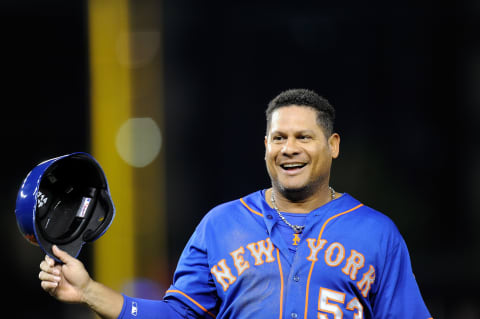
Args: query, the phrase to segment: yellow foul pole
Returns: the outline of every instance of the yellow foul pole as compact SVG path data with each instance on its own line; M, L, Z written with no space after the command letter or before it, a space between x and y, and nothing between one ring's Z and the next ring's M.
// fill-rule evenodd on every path
M136 291L135 280L141 277L157 283L160 290L169 284L167 275L165 209L165 157L163 80L160 1L154 0L136 1L120 0L89 0L89 21L91 92L91 151L105 170L117 212L112 225L102 238L95 242L94 265L95 279L113 288L134 296L144 297L141 291Z
M128 61L130 52L129 37L129 15L128 0L90 0L88 9L89 21L89 30L91 98L91 151L105 170L116 209L116 216L112 225L102 238L95 242L94 265L95 278L101 282L117 290L121 290L122 286L126 280L133 278L135 274L135 225L133 205L134 201L133 182L133 169L119 157L115 144L116 135L121 125L131 117L132 111L131 68L124 62Z

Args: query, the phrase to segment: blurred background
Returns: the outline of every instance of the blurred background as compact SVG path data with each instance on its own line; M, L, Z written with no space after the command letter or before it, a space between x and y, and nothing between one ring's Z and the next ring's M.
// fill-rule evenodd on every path
M2 309L13 318L95 318L84 306L60 304L41 290L37 275L43 252L23 239L17 229L14 213L16 194L24 177L40 161L79 150L92 153L104 167L118 212L110 230L94 244L86 245L79 256L93 277L127 294L160 299L169 283L181 250L203 215L215 205L270 186L264 162L265 105L279 92L289 88L309 88L328 98L337 110L336 130L342 135L341 157L334 162L332 185L338 192L346 192L393 218L404 237L411 252L413 269L426 302L434 318L480 318L478 253L480 246L479 225L480 155L478 125L480 118L480 3L474 0L440 1L238 1L151 0L141 1L114 0L68 1L3 0L0 4L2 35L2 108L0 131L2 141L1 226L0 238L4 248L1 266L6 297Z

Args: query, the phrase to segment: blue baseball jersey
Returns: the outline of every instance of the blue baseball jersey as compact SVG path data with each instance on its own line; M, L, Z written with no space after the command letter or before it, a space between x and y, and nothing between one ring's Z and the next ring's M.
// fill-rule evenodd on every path
M388 217L364 205L349 195L345 194L306 215L304 232L296 236L292 232L291 243L280 230L281 221L265 199L265 190L261 190L240 199L217 206L205 216L188 242L179 260L172 284L165 296L166 303L176 304L179 300L182 305L180 312L185 313L185 317L212 318L267 318L366 319L371 318L426 319L431 318L422 298L412 271L407 247L396 226Z

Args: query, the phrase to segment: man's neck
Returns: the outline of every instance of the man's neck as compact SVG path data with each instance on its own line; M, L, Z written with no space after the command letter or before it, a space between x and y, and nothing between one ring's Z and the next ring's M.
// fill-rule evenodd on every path
M303 200L294 202L289 200L285 197L278 191L272 188L268 189L265 194L266 200L269 205L274 208L272 201L272 190L274 193L274 198L277 208L282 212L305 214L310 212L324 205L332 200L332 193L328 186L323 187L314 193ZM335 199L339 197L343 194L336 193Z

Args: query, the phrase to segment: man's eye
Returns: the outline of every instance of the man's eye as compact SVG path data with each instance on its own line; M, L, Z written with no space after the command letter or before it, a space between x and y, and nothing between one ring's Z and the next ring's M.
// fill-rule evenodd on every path
M274 136L273 139L273 141L282 141L284 138L281 136Z
M303 140L310 140L311 138L311 136L307 135L301 135L303 136L299 136L298 139Z

